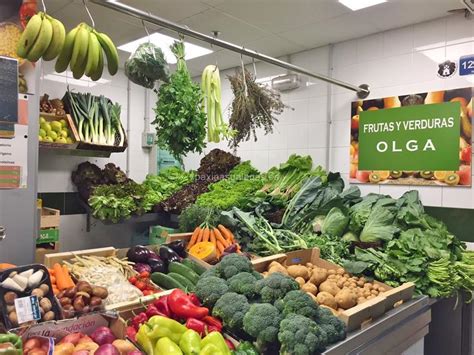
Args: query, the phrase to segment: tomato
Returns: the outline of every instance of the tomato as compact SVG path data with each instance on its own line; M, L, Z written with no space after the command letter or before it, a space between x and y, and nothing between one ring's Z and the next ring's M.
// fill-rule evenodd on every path
M154 291L152 290L146 289L148 290L145 290L143 291L143 295L146 296L150 295L154 293Z
M138 281L134 284L139 290L143 291L146 287L146 284L142 281Z
M150 273L146 271L141 272L139 275L142 279L143 278L148 279L150 277Z
M128 280L131 284L135 285L137 282L137 278L134 276L130 277Z
M36 1L25 1L21 6L19 12L20 21L23 28L25 28L27 24L28 21L36 14L37 10L37 8Z

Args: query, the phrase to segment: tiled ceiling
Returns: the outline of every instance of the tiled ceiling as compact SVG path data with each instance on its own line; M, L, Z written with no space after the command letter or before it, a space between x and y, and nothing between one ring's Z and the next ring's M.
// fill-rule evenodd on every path
M215 30L221 31L220 38L255 50L276 57L347 40L444 16L448 10L461 7L459 0L389 0L385 3L355 12L342 5L336 0L122 0L124 3L187 26L195 30L208 34ZM145 32L139 20L89 2L89 7L99 30L109 33L117 45L144 36ZM81 0L44 0L49 12L63 21L67 28L71 28L81 21L90 22ZM214 48L217 52L207 56L190 60L188 64L193 74L199 74L204 66L217 59L222 70L240 64L240 55ZM150 30L173 34L154 25L146 25ZM122 52L123 60L129 55ZM186 39L192 42L208 46L190 39Z

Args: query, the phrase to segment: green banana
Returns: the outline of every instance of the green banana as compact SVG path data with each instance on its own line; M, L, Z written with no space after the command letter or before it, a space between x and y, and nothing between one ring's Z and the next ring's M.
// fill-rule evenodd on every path
M22 34L18 43L17 50L17 55L22 58L26 58L28 52L32 47L34 45L35 41L39 35L41 28L44 14L41 11L32 17L28 22L26 27Z
M115 75L118 70L118 61L119 59L117 50L115 46L110 37L103 33L96 32L97 37L105 53L107 60L108 70L111 75Z
M87 54L86 52L86 56L81 62L77 62L75 66L71 68L73 75L74 78L76 79L80 79L84 74L87 62Z
M73 29L66 35L63 47L56 62L55 67L55 71L58 73L64 72L67 68L71 59L75 40L76 35L78 31L79 27Z
M65 28L63 24L58 20L47 15L46 16L51 23L53 29L53 33L51 42L43 56L43 60L48 61L55 59L60 53L64 45L66 34Z
M51 22L44 16L43 16L41 28L39 33L33 45L27 54L27 59L32 62L35 62L39 60L45 52L49 46L51 42L53 34L53 28Z
M96 81L100 79L102 75L104 66L104 57L103 52L101 47L99 47L99 53L98 64L95 71L91 74L90 78L94 81Z
M87 59L88 46L89 38L89 30L85 25L81 24L75 38L74 43L71 60L70 61L70 66L73 71L80 72L80 66L84 66L84 70Z
M99 54L102 50L102 49L95 33L91 31L89 34L89 40L87 60L85 70L85 75L89 77L93 74L92 73L96 72L98 64L99 64Z

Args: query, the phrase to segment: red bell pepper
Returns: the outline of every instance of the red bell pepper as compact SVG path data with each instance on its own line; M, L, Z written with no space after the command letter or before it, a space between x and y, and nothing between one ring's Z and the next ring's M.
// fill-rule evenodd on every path
M153 304L156 308L156 309L167 317L172 317L172 313L169 306L168 301L169 295L165 295L154 301Z
M135 342L136 341L136 337L137 331L133 326L128 326L126 329L126 337Z
M208 327L210 333L212 331L209 329L214 329L221 333L223 326L222 322L218 319L214 317L210 316L206 316L201 319L201 320L206 323L206 324Z
M227 345L230 350L235 350L235 346L234 345L230 340L226 339L225 340L225 341Z
M197 319L201 319L209 314L208 308L196 306L192 301L190 297L183 291L179 289L175 289L168 297L168 304L172 313L180 318L185 319L193 318Z
M207 328L206 323L203 322L203 321L193 318L188 318L185 325L188 329L191 329L195 331L200 334L201 337L206 336L208 331Z
M145 323L148 321L148 317L146 313L145 312L141 312L132 319L132 325L138 332L140 325Z
M199 307L203 306L202 305L201 301L200 300L197 296L197 295L193 293L189 293L188 296L193 304L194 304Z
M157 316L155 315L167 317L166 315L161 312L152 304L147 307L146 314L149 320L152 316Z

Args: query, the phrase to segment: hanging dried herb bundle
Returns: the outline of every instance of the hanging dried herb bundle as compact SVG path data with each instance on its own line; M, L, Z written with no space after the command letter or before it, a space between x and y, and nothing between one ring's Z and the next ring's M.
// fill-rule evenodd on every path
M265 129L265 134L273 133L273 124L279 120L274 116L281 114L286 106L281 102L280 94L267 86L256 83L254 76L247 70L243 71L239 69L234 76L228 76L234 96L232 104L229 125L231 129L237 132L228 145L232 148L237 148L242 141L247 141L253 136L257 142L256 129L261 128Z

